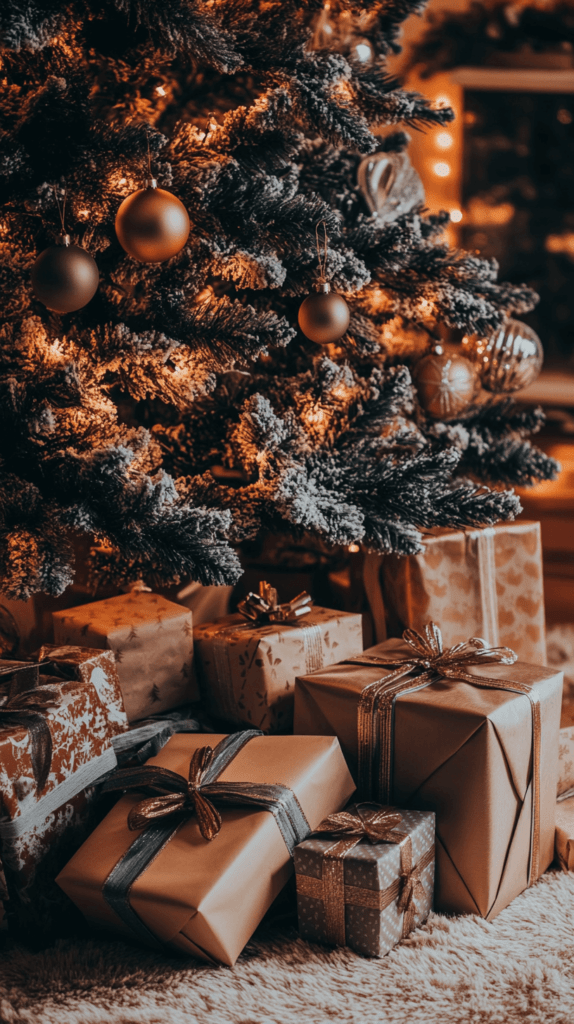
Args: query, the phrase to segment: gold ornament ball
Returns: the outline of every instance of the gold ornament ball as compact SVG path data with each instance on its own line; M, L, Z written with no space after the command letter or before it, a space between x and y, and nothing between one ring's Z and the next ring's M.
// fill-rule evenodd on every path
M186 208L178 198L168 191L158 188L153 179L150 184L127 197L122 203L116 215L115 228L118 239L123 249L134 259L146 263L160 263L168 260L180 252L187 240L190 229L190 222Z
M58 313L66 313L75 311L83 307L92 299L98 288L99 276L97 265L91 255L81 247L70 244L69 236L64 235L58 243L48 247L37 258L31 270L31 281L34 294L47 308Z
M538 377L543 363L543 349L539 337L533 329L518 320L508 319L490 337L464 337L462 344L466 354L476 365L483 387L492 393L512 393L528 386Z
M319 344L328 344L339 340L349 328L350 316L348 305L342 296L329 290L324 290L310 294L300 306L298 317L299 325L304 335L309 339Z
M478 390L478 376L474 365L465 357L455 354L444 353L439 346L436 351L425 356L418 361L414 370L413 377L421 405L427 414L433 418L446 420L458 416L470 403Z

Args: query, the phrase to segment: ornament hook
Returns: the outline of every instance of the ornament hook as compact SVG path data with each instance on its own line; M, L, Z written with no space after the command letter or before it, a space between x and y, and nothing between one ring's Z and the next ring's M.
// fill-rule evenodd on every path
M60 204L56 187L57 186L53 185L53 190L56 203L60 219L62 231L57 240L59 243L68 246L70 243L70 236L67 234L65 224L65 216L67 193L67 185L64 186L64 193L62 207Z
M326 276L328 252L328 237L325 219L316 225L316 244L319 267L319 283L321 286L320 290L326 293L330 292L330 285L327 281ZM319 227L323 227L323 241L322 246L319 240Z

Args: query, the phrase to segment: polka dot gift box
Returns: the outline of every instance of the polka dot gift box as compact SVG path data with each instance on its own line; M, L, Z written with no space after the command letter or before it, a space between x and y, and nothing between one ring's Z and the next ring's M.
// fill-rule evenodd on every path
M415 928L426 920L432 906L435 857L435 816L432 812L401 810L364 803L351 806L346 812L332 815L319 824L313 835L298 846L294 855L296 875L299 928L302 938L331 945L344 945L368 956L383 956Z

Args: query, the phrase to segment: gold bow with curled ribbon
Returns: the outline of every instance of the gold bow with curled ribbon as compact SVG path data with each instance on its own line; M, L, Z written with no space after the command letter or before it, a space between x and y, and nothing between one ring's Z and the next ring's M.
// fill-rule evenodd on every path
M313 602L312 597L305 591L290 601L279 605L277 590L263 580L259 584L259 594L250 592L245 599L238 603L238 611L246 618L258 624L268 623L292 623L310 612Z
M41 792L45 787L50 770L52 758L52 735L44 716L46 712L58 706L61 702L61 694L55 687L39 686L32 689L17 693L11 697L7 697L0 705L0 726L11 726L22 727L28 730L30 737L31 761L37 792Z
M403 915L402 937L406 937L413 929L417 910L416 898L424 898L425 890L419 874L434 860L434 844L414 867L412 861L412 840L408 834L397 830L403 816L394 808L363 804L356 807L356 814L346 811L330 815L319 824L311 835L329 835L339 840L323 853L322 878L297 874L296 881L298 894L321 900L325 908L325 940L331 945L346 945L345 906L350 905L382 911L395 902ZM400 876L384 891L376 891L346 884L344 877L344 857L364 839L372 844L389 843L400 845Z
M509 648L490 648L482 638L475 637L444 649L440 628L431 622L419 633L412 629L404 630L403 639L409 649L405 655L389 650L388 655L383 652L374 655L364 654L350 660L353 664L378 665L393 669L381 678L366 686L360 696L358 711L358 791L363 798L390 801L392 797L393 705L398 696L424 687L442 678L469 683L474 686L525 694L531 703L533 744L532 773L533 801L532 844L529 878L530 885L539 876L540 842L540 754L541 722L539 696L530 684L506 678L500 679L469 673L468 667L492 664L511 665L517 661L517 655Z

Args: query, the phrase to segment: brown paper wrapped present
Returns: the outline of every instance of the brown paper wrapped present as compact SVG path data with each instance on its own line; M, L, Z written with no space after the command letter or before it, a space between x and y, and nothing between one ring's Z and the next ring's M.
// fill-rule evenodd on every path
M534 664L546 664L543 576L540 523L519 521L489 528L454 531L445 529L432 530L424 537L424 550L419 554L406 557L384 556L381 565L382 590L388 622L388 635L399 637L405 628L420 630L430 620L440 623L445 644L449 646L465 641L469 636L483 637L492 648L503 644L515 651L520 660ZM379 629L375 636L383 640ZM373 613L381 617L374 607Z
M117 765L112 740L128 727L112 652L48 645L39 652L40 665L26 666L39 674L39 685L24 692L5 684L0 690L0 849L9 895L8 913L12 929L24 939L35 941L58 933L67 920L62 894L54 884L55 876L83 840L95 822L94 783Z
M435 816L431 812L406 811L370 804L360 804L349 808L344 812L332 815L319 825L314 834L296 848L294 857L296 876L299 929L303 938L332 945L345 945L365 955L382 956L425 920L432 906L434 880Z
M563 701L560 725L559 742L559 770L557 795L574 795L574 701Z
M192 672L193 644L192 614L189 609L169 601L161 596L143 591L121 595L53 614L55 642L62 644L76 644L112 650L116 654L117 667L128 720L133 721L197 699L198 693Z
M240 614L231 615L217 621L200 625L194 629L198 676L205 704L209 712L223 721L235 724L245 724L269 733L287 731L292 726L294 685L296 676L357 654L363 649L361 615L314 607L303 617L293 622L260 623L247 620Z
M555 848L556 858L563 871L574 871L574 795L566 799L559 800L556 805L556 819Z
M233 965L251 934L293 872L292 853L296 845L327 815L344 806L355 788L336 739L324 737L267 737L251 731L227 736L175 735L146 766L121 770L112 785L135 787L120 800L61 873L57 881L90 921L154 946L163 945L207 960ZM168 793L141 800L144 792Z
M477 913L490 920L544 870L553 859L554 827L562 672L514 661L512 653L491 652L477 641L441 653L440 634L436 627L410 644L395 639L376 646L359 657L296 680L294 731L298 734L336 734L359 785L359 796L402 807L436 811L437 827L435 907L440 911Z

